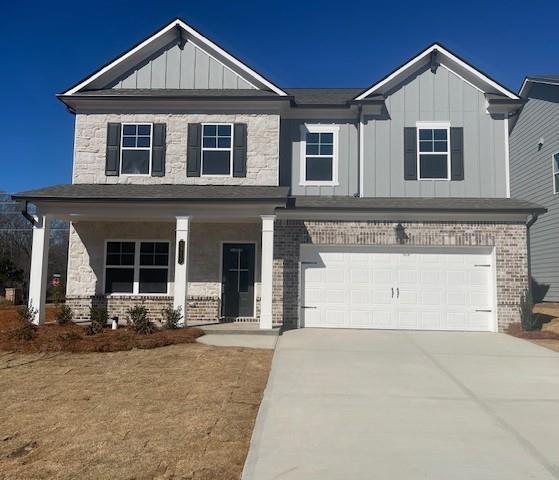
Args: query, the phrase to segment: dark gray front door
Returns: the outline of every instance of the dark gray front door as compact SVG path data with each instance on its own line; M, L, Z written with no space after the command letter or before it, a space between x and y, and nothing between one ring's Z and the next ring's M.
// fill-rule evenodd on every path
M222 316L227 317L254 317L255 244L233 243L225 243L223 247L222 270Z

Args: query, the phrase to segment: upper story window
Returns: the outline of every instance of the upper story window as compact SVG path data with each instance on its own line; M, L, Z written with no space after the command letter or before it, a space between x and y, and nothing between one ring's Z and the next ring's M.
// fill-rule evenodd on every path
M169 256L169 242L153 241L108 241L106 245L105 268L105 293L136 294L167 294L168 290Z
M450 124L432 123L417 123L417 141L418 147L417 164L418 180L439 179L450 180L450 150L449 146L450 128Z
M232 152L233 138L232 124L202 124L202 144L201 175L219 175L228 176L232 175Z
M152 143L152 124L138 124L124 123L122 127L121 152L121 174L136 175L149 175L151 167Z
M553 184L553 193L555 194L559 194L559 152L556 153L552 155L552 172L553 180L552 178Z
M301 151L301 185L337 185L338 177L338 133L339 127L330 125L307 125L302 128Z

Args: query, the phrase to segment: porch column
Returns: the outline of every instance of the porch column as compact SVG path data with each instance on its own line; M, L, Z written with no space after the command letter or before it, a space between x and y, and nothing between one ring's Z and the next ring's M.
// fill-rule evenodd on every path
M272 286L273 278L273 256L274 234L274 225L275 215L262 215L262 234L261 257L261 278L260 329L272 329L272 298L273 290Z
M30 275L28 304L29 308L37 309L37 313L34 318L33 322L37 325L43 324L45 320L45 308L47 275L49 242L49 216L35 216L36 222L33 227L33 231Z
M173 305L175 309L180 307L183 317L180 323L181 326L186 326L187 310L188 264L189 236L190 221L190 217L187 216L183 217L176 217L176 235L175 258L174 281L174 298Z

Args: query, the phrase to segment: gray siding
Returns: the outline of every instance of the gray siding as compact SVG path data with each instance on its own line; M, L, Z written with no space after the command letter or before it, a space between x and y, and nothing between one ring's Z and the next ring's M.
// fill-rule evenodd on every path
M434 74L427 68L422 70L386 94L386 112L380 115L367 117L364 128L364 196L429 197L506 197L505 138L504 118L492 118L487 112L484 94L442 66ZM444 181L438 180L404 181L403 137L404 127L415 127L417 121L450 121L452 127L464 127L464 167L465 175L463 181Z
M200 49L188 41L182 50L177 45L173 43L155 53L146 60L123 75L112 84L112 88L141 89L160 89L164 88L175 89L255 89L248 82Z
M513 197L532 201L544 206L548 209L547 213L540 217L530 230L530 249L532 278L540 285L533 291L536 298L540 292L547 292L543 300L548 301L559 302L559 194L553 194L552 161L552 154L559 152L559 88L547 85L536 84L531 88L529 101L524 107L510 137L511 181L511 193ZM537 149L540 137L544 137L544 144L541 150Z
M358 192L358 146L357 123L347 120L318 120L314 119L302 120L287 119L281 121L280 158L280 186L290 186L292 195L321 195L330 196L334 195L351 196ZM321 124L330 125L334 124L339 126L338 149L338 186L300 186L301 139L301 126L305 124Z

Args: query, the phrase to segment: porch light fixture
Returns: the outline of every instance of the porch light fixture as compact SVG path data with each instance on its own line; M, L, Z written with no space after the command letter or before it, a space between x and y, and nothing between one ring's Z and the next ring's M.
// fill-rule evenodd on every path
M396 238L397 243L402 244L404 244L409 238L405 231L405 227L400 223L399 223L394 227Z
M180 240L179 242L178 249L178 261L179 265L183 265L184 264L185 254L185 242L184 240Z

